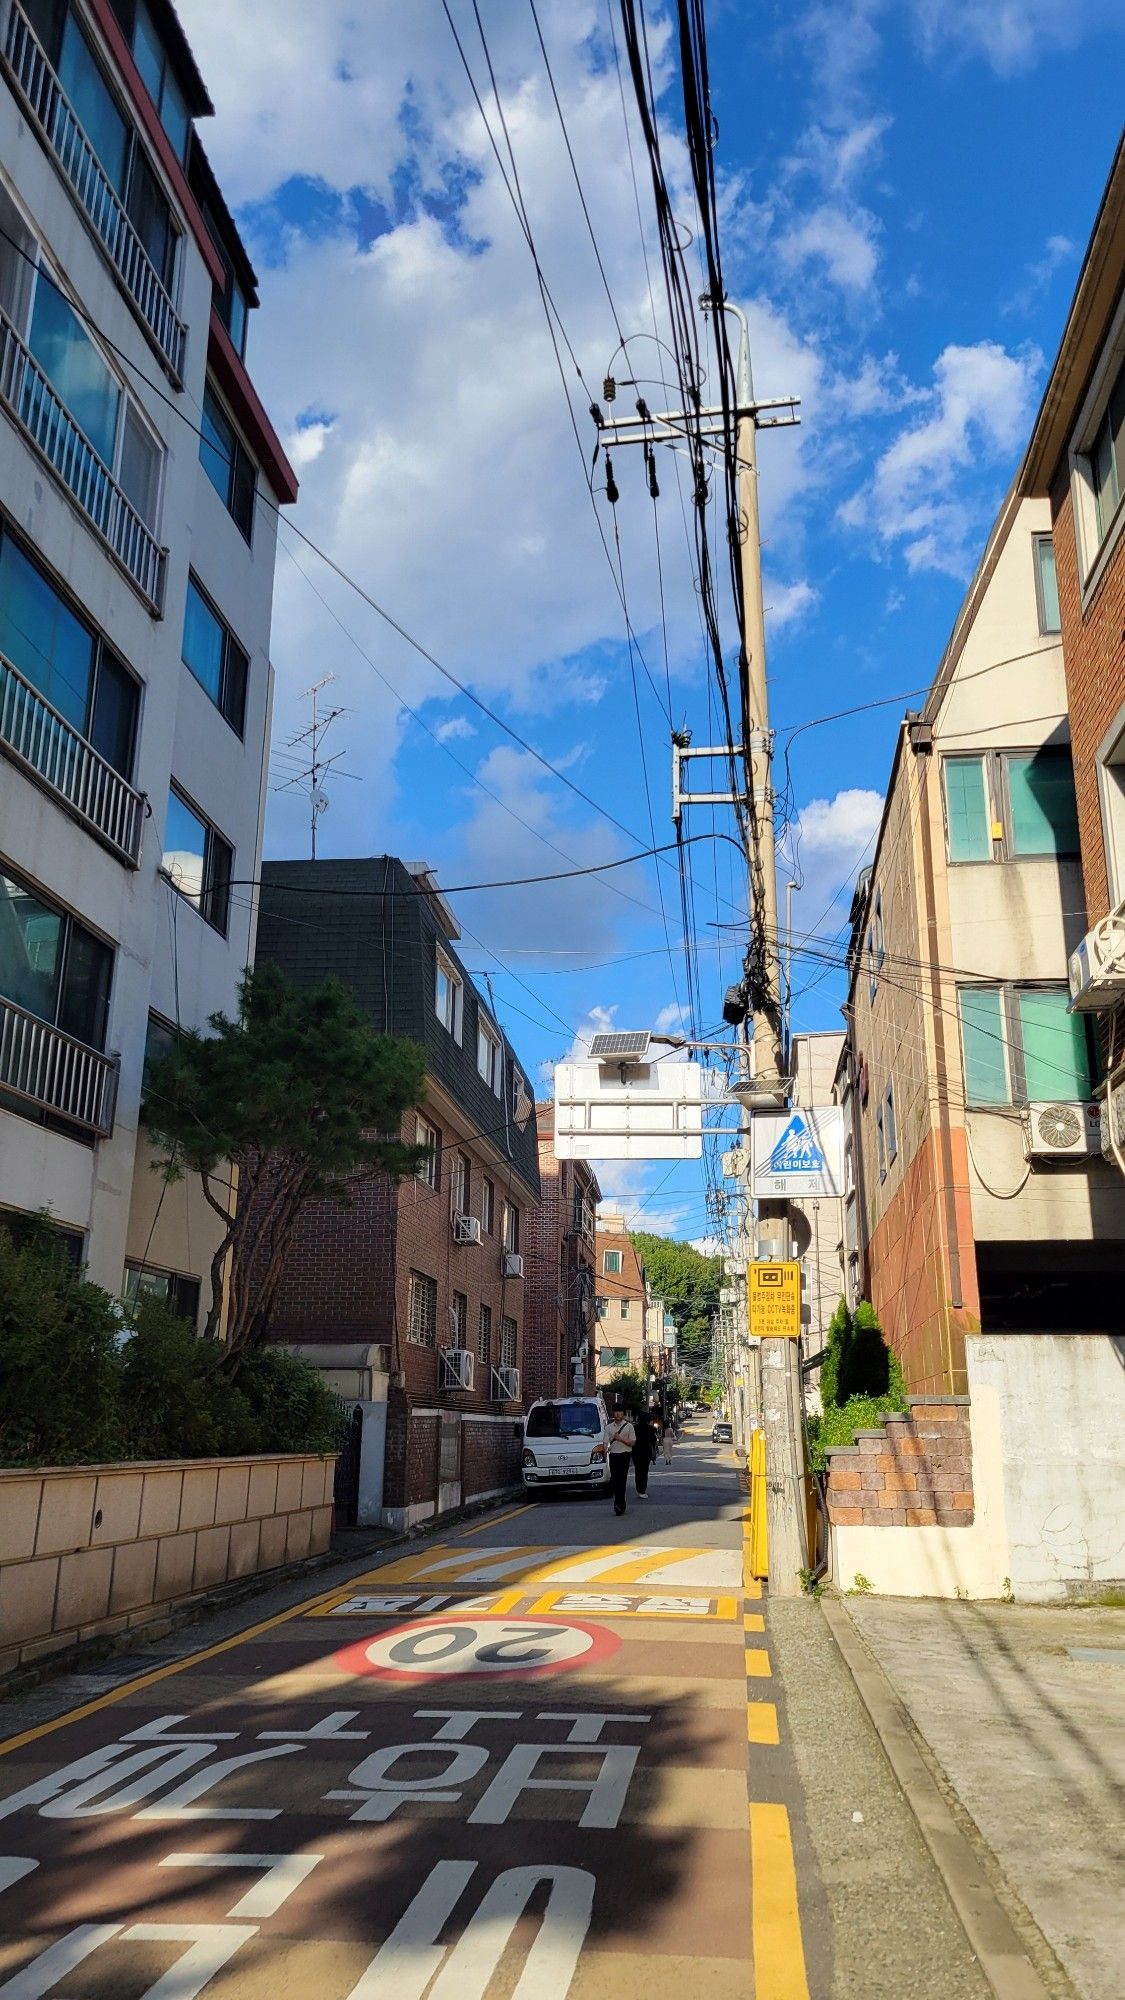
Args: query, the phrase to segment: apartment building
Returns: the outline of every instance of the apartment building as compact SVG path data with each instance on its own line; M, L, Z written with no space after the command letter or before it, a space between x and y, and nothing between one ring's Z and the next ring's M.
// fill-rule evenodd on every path
M1020 491L1049 502L1078 803L1078 823L1089 932L1078 942L1069 967L1073 1009L1096 1023L1107 1077L1101 1087L1103 1152L1117 1170L1125 1172L1125 782L1125 140L1114 161L1021 473Z
M1087 928L1049 506L1012 492L999 516L925 707L902 726L874 861L853 908L847 1029L853 1126L845 1176L858 1208L866 1286L914 1389L958 1394L966 1389L965 1336L981 1332L1105 1332L1125 1266L1125 1190L1101 1158L1095 1091L1098 1054L1085 1019L1068 1011L1067 959Z
M471 981L456 950L459 928L429 869L387 856L368 859L264 863L257 956L273 959L296 985L315 985L331 973L348 987L374 1027L421 1043L428 1063L424 1104L405 1120L401 1136L430 1150L418 1177L397 1186L381 1175L356 1185L348 1209L323 1201L305 1206L276 1301L272 1337L323 1363L329 1373L358 1365L369 1371L364 1393L379 1432L379 1511L385 1523L401 1529L519 1480L528 1228L540 1191L534 1103L521 1065L486 998Z
M196 126L213 108L169 0L8 0L0 9L0 1211L47 1212L94 1278L114 1292L149 1289L196 1313L218 1225L188 1184L164 1189L138 1129L145 1050L233 1005L254 941L249 883L258 873L271 699L270 637L277 508L296 499L295 478L253 387L244 356L257 297L253 272L205 157Z
M557 1159L554 1149L554 1105L540 1101L535 1108L541 1201L530 1210L525 1237L525 1305L522 1386L526 1404L537 1398L591 1391L596 1385L595 1254L595 1221L601 1189L589 1161Z
M621 1212L602 1209L597 1217L596 1244L596 1305L598 1368L600 1377L606 1381L616 1370L645 1368L646 1316L649 1300L644 1262L631 1241L625 1217Z

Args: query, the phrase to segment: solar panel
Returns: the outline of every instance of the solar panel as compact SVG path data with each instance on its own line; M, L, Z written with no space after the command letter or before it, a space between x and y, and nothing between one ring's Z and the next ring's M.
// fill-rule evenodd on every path
M592 1039L590 1047L591 1057L597 1060L641 1061L648 1055L650 1037L648 1031L631 1031L627 1032L597 1034Z

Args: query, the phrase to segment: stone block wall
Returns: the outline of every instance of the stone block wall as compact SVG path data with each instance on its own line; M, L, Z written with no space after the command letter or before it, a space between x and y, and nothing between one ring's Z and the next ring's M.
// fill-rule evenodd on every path
M970 1527L975 1520L968 1396L909 1398L907 1414L887 1414L878 1430L859 1432L854 1446L828 1451L828 1511L833 1527Z
M150 1622L178 1604L225 1583L325 1552L332 1532L334 1457L283 1456L0 1471L0 1675L80 1641L107 1636Z

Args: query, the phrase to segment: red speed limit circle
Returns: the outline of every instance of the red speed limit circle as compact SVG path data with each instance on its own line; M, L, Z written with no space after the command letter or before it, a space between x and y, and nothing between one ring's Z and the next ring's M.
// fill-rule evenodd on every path
M334 1664L346 1673L407 1681L486 1676L493 1679L526 1679L603 1661L617 1651L622 1641L606 1628L553 1618L451 1617L412 1621L343 1649L334 1656Z

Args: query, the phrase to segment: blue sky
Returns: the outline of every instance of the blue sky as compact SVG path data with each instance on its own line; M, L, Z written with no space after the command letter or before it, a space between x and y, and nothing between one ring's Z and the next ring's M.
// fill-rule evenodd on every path
M659 546L639 460L618 455L620 571L644 661L630 660L617 590L599 538L530 259L438 0L350 0L179 1L219 113L204 136L261 273L263 309L252 325L248 362L303 477L296 521L442 662L605 813L578 797L479 712L283 528L273 642L278 677L267 852L307 852L307 806L286 783L298 767L286 742L307 724L301 690L333 671L338 765L319 851L427 858L448 885L590 866L670 838L668 717L709 741L715 732L673 457L660 463ZM772 719L791 762L782 878L798 876L797 930L838 942L796 960L794 1027L835 1026L842 985L834 967L856 869L869 854L902 701L792 735L799 723L926 685L1029 428L1119 131L1125 16L1113 0L848 0L824 7L712 0L709 15L726 281L751 318L757 393L802 395L803 425L760 440ZM456 897L469 967L492 975L499 1012L533 1076L598 1024L674 1026L687 996L676 870L647 862L598 878ZM481 8L541 264L587 386L600 384L618 339L586 231L526 0L482 0ZM539 16L635 376L661 372L604 0L540 0ZM728 844L692 848L692 917L705 1028L718 1023L723 988L738 967L739 861ZM649 1223L699 1237L707 1224L698 1168L608 1170L603 1179ZM693 223L669 41L657 0L648 4L678 216ZM482 94L487 76L469 0L450 1ZM563 357L583 454L593 445L583 384ZM640 200L651 255L651 196Z

